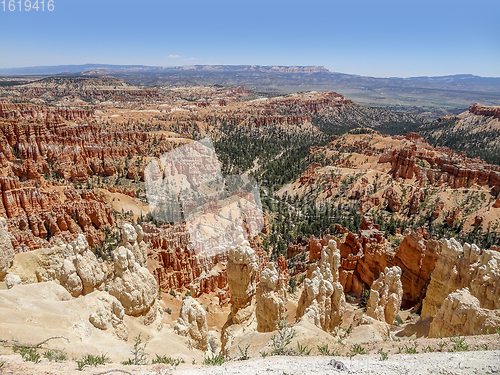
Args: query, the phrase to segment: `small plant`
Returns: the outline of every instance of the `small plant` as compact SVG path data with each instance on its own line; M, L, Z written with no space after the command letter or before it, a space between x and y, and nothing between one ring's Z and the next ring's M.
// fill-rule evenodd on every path
M96 366L111 362L110 358L106 356L106 354L98 356L91 355L88 355L79 360L76 361L78 368L78 370L82 371L85 367L89 366L93 366L96 367Z
M388 359L388 352L384 352L381 347L378 352L381 356L381 360L383 361Z
M170 358L172 357L163 356L159 356L157 353L155 358L152 360L152 364L167 364L177 366L182 363L185 363L184 359Z
M175 298L176 298L176 293L174 289L171 289L169 293L169 294Z
M238 347L239 351L241 355L240 359L243 360L249 360L248 351L250 344L249 345L248 344L244 350L239 346Z
M293 294L296 292L297 288L297 281L295 277L291 277L288 283L289 284L288 289L288 293Z
M356 301L356 298L355 297L348 294L345 295L345 296L348 302L352 303L352 302Z
M35 348L21 347L15 347L14 346L13 351L20 354L24 361L29 362L39 363L40 361L40 354L38 354Z
M185 294L185 297L187 297L191 296L191 292L189 291L188 290Z
M138 336L134 337L135 344L131 352L134 358L130 358L126 361L121 364L128 365L147 365L148 361L147 357L150 355L146 353L146 347L150 339L149 335L144 343L142 340L142 331Z
M403 353L402 352L404 348L405 347L399 346L398 346L398 350L397 354Z
M496 333L499 335L500 335L500 328L495 328Z
M429 351L429 353L434 352L434 349L430 346L426 346L428 347L425 347L422 349L424 353L428 353Z
M65 353L62 351L51 350L47 350L42 354L44 358L45 358L52 362L52 361L59 362L65 361L67 359Z
M5 366L6 362L7 361L0 361L0 370Z
M327 356L331 355L330 354L329 346L330 345L326 344L322 346L320 346L318 345L317 347L319 354Z
M288 328L288 323L285 318L279 322L278 331L278 335L273 335L271 338L273 345L273 350L271 351L271 355L283 355L287 352L286 348L290 343L294 336L295 337L296 332L294 329Z
M172 311L172 309L171 308L167 308L163 311L165 312L170 315L171 315Z
M481 344L481 348L482 348L487 351L488 349L488 345L486 344Z
M436 333L435 336L435 338L440 339L443 337L439 334L441 333Z
M451 337L450 339L452 343L452 349L450 349L450 352L462 351L466 351L469 349L469 345L465 343L465 338L459 338L461 337L457 334L455 337Z
M394 320L393 325L397 326L401 326L403 323L403 322L402 318L398 315L397 314Z
M208 365L217 365L221 366L225 361L225 357L221 354L215 355L214 353L213 355L204 359L203 364Z
M370 289L363 289L361 293L359 307L363 309L363 311L366 311L366 307L370 296Z
M304 346L297 342L297 344L298 348L297 348L299 355L304 355L309 356L311 352L312 348L309 348L308 345Z
M443 341L439 343L438 342L439 350L440 351L444 350L443 349L446 344L447 343Z
M417 347L418 346L416 343L412 346L408 346L406 345L404 346L405 350L405 353L408 354L418 354Z
M352 357L353 356L358 354L361 355L365 355L366 353L365 349L359 344L354 344L351 348Z
M265 351L263 351L262 353L261 351L261 355L264 359L265 358L270 354Z

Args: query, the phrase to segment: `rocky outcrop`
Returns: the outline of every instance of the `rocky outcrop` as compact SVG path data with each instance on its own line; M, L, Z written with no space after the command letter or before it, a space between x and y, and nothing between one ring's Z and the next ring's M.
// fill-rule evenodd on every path
M478 299L480 306L487 309L496 310L500 309L500 275L500 253L493 250L481 250L475 245L466 244L462 247L455 239L442 241L441 253L432 275L422 307L422 318L435 316L449 294L463 288L468 287L471 295Z
M143 241L144 233L142 227L138 225L134 227L134 226L128 223L124 223L122 227L122 243L119 245L126 248L131 251L134 255L136 262L142 267L147 267L148 245Z
M81 294L85 295L90 293L101 286L105 277L105 269L103 264L98 261L95 255L89 248L88 243L84 235L80 234L76 240L67 245L66 253L74 254L64 259L59 278L62 285L75 297Z
M396 250L395 259L389 263L400 267L402 271L401 280L403 288L403 300L419 303L423 300L427 286L430 280L438 258L441 251L442 241L430 240L426 240L421 233L408 231L405 235L404 239Z
M266 269L260 274L260 282L256 294L256 307L257 329L260 332L271 332L279 328L279 322L284 319L286 310L285 306L286 300L286 282L284 279L282 274L275 268L274 263L270 263Z
M401 202L400 198L397 193L391 185L390 187L386 189L383 195L383 197L387 199L387 209L392 212L397 212L401 211Z
M394 320L400 309L403 295L403 289L401 281L401 269L396 266L391 268L386 268L384 272L381 272L379 278L371 285L370 296L367 305L366 313L367 315L380 321L384 321L389 324L393 324Z
M205 311L201 305L196 300L190 296L183 298L182 306L179 317L174 327L174 331L179 335L189 338L192 346L200 350L205 351L208 349L208 329L206 315Z
M235 245L229 251L227 271L229 290L232 298L231 311L225 324L222 329L221 340L223 353L227 353L235 337L241 335L250 330L254 331L256 327L255 308L255 303L251 302L256 292L256 282L259 268L257 255L253 249L249 246L249 242L244 239L242 234L238 234Z
M125 310L125 314L136 317L140 317L143 324L148 325L155 324L157 328L161 329L161 323L162 315L157 298L158 294L156 281L146 268L140 266L135 260L133 253L125 247L121 246L114 251L114 266L117 277L109 284L109 293L117 298L123 306Z
M97 259L95 255L89 248L88 242L83 234L79 234L75 240L68 244L59 241L51 248L16 254L14 259L13 266L9 269L9 273L19 276L23 284L27 284L51 281L57 281L74 297L91 293L95 290L103 287L103 283L105 276L106 268L102 262Z
M195 252L188 247L189 241L189 234L184 224L165 225L156 227L148 223L142 223L141 227L144 232L144 241L150 248L149 255L150 263L148 267L156 279L159 287L163 291L168 292L172 289L181 291L184 287L190 289L193 297L197 297L204 293L216 292L220 290L227 291L228 287L225 265L227 261L228 252L218 252L206 257L198 257Z
M124 309L120 302L114 297L105 292L95 291L88 297L93 297L101 303L96 307L95 311L90 314L89 319L90 323L97 328L106 331L112 331L117 338L127 341L128 337L128 329L124 321Z
M10 238L8 231L7 224L6 220L2 217L0 217L0 280L3 280L7 274L8 270L11 266L14 259L14 250Z
M468 111L476 115L485 116L491 116L495 118L500 119L500 107L497 107L485 106L479 103L475 103L469 107Z
M311 267L304 282L304 289L300 298L297 309L297 320L306 319L320 328L328 332L334 331L340 324L345 307L345 298L342 285L339 281L339 269L341 262L340 253L334 240L330 240L327 247L323 248L319 265L315 265Z
M430 326L429 337L434 337L438 334L443 337L447 337L457 335L466 335L468 336L480 334L493 333L500 325L500 309L492 310L481 307L478 299L471 294L468 288L463 288L448 295L434 317Z

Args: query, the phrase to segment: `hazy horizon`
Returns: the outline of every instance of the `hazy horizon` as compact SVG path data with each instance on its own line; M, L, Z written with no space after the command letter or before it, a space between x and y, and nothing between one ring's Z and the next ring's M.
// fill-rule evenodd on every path
M500 8L500 3L492 1L480 1L473 4L465 1L423 1L407 3L392 1L377 2L359 1L344 3L317 1L305 3L294 1L272 3L260 1L242 4L227 1L209 2L194 1L188 4L153 1L137 3L129 0L101 2L94 0L65 2L54 0L53 12L2 11L0 4L0 40L3 52L0 61L0 68L13 68L37 66L78 65L86 61L100 61L97 64L163 66L209 65L323 66L333 72L375 77L409 77L471 74L486 77L500 77L500 26L495 18Z
M448 74L429 76L373 76L354 73L347 73L339 71L335 71L319 65L318 66L310 65L276 65L248 64L197 64L175 65L159 65L127 64L89 63L83 63L81 64L58 64L54 65L26 66L0 68L0 75L11 75L11 73L1 73L2 70L27 69L36 69L62 67L96 66L104 66L115 67L119 66L124 67L134 67L157 68L176 68L198 66L262 66L268 67L272 66L287 67L297 66L298 67L323 67L329 70L330 73L341 74L345 74L371 78L399 78L403 79L410 78L433 78L451 76L471 75L484 78L500 78L500 76L480 76L466 72L452 74ZM50 75L54 73L12 73L12 75Z

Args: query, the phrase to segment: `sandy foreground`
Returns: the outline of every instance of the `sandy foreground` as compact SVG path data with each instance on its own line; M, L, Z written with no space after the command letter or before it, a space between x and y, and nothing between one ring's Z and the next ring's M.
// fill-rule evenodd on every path
M214 366L183 364L176 368L166 365L126 366L114 364L86 368L82 371L77 370L74 362L55 363L43 362L36 364L26 363L18 356L2 356L2 361L6 361L4 368L0 370L0 374L93 374L97 375L112 374L156 375L177 374L243 374L247 375L256 374L302 375L311 374L381 374L386 375L399 374L500 374L500 350L489 351L480 351L453 353L402 354L389 356L388 360L382 361L379 355L371 355L357 356L351 359L346 357L308 356L301 357L285 356L279 356L255 359L244 361L230 361L221 366Z

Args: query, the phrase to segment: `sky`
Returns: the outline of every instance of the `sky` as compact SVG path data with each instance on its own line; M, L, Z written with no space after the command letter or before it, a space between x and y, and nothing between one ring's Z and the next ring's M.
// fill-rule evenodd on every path
M203 64L258 65L308 65L323 66L334 72L383 77L435 76L457 74L473 74L483 76L500 77L500 0L481 1L400 0L396 1L375 0L285 1L233 1L105 0L54 0L54 11L25 11L26 1L22 0L23 10L19 11L19 0L15 0L16 11L8 11L9 0L5 0L5 12L0 0L0 68L96 63L107 64L170 66Z

